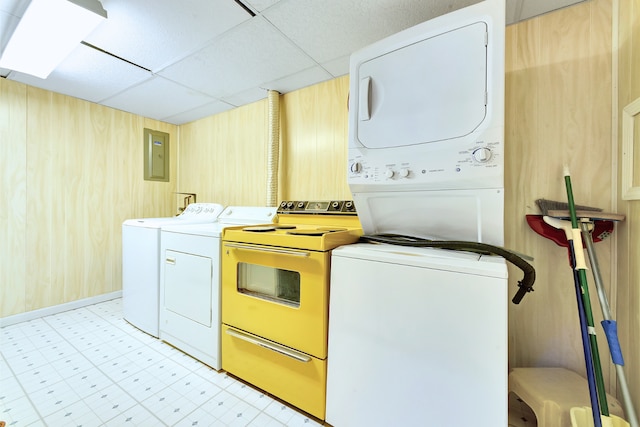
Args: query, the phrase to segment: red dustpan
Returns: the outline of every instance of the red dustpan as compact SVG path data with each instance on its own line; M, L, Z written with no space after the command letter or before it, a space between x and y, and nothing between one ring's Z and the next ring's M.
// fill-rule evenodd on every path
M566 238L565 233L562 229L557 229L543 221L543 215L526 215L527 223L533 231L542 236L553 241L558 245L562 247L568 248L569 244ZM614 231L614 222L609 220L594 220L593 222L592 239L594 243L604 240Z

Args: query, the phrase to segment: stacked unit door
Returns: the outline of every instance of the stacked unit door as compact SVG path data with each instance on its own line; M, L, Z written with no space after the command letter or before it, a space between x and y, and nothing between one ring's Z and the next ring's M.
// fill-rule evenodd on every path
M487 23L477 22L432 36L357 64L352 79L357 79L357 88L352 82L352 96L356 95L356 112L352 112L351 124L356 130L356 139L365 148L376 149L421 144L458 138L472 133L485 119L487 107Z

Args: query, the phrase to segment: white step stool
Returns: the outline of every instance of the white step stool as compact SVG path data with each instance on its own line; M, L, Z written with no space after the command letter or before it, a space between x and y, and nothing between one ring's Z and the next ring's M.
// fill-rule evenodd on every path
M570 415L570 408L577 407L591 406L587 380L574 372L563 368L514 368L508 377L509 392L514 393L532 409L536 416L538 427L572 427ZM624 418L624 413L619 401L607 393L607 400L610 414Z

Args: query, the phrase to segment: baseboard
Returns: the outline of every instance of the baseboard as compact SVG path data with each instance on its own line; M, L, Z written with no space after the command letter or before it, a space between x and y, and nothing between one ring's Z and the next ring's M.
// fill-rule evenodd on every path
M122 297L122 290L109 293L70 302L18 314L0 318L0 327L4 327L27 321L37 319L46 316L52 315L71 310L99 303Z

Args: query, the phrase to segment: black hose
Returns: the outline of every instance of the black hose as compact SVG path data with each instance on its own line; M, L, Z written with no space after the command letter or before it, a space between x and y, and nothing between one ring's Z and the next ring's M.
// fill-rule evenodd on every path
M494 254L500 256L520 269L523 273L523 278L518 283L519 289L511 301L515 304L519 304L526 294L533 291L533 285L535 281L535 268L518 255L504 248L484 243L464 241L437 241L417 238L410 236L391 234L378 234L376 235L364 235L360 237L360 242L377 243L383 243L413 247L429 247L471 252L486 255Z

